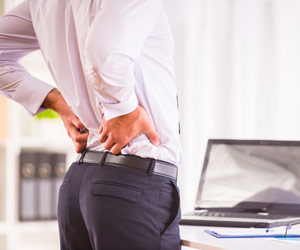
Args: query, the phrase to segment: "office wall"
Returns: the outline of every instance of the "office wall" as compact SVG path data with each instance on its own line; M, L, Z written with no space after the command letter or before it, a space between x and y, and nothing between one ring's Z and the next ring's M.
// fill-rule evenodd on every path
M175 69L179 94L180 112L182 129L181 138L185 156L185 163L181 166L179 184L181 188L183 210L192 209L195 200L207 138L269 139L300 140L300 100L299 96L300 90L300 0L213 0L164 0L174 35L175 45Z

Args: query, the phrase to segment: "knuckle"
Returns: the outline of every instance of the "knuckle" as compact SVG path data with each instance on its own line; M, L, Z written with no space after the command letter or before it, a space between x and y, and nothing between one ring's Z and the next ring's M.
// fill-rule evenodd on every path
M121 138L120 136L119 144L122 145L123 145L127 144L129 140L128 136L122 136Z
M107 126L104 125L102 128L102 133L104 133L104 134L108 132Z
M99 142L103 142L102 143L106 141L105 137L103 136L101 136L99 140L101 141Z
M126 145L128 143L126 141L122 139L122 140L119 141L119 145L123 147L123 145Z
M74 141L77 142L81 141L80 140L80 137L76 135L74 137Z
M110 133L109 138L110 136L110 139L114 141L118 141L118 136L114 133Z

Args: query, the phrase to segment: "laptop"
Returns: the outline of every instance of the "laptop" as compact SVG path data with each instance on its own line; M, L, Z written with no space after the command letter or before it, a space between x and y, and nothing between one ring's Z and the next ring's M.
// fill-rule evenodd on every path
M249 227L266 228L300 223L300 141L281 141L259 140L209 140L208 143L200 180L194 211L182 216L181 225L221 226L231 227Z

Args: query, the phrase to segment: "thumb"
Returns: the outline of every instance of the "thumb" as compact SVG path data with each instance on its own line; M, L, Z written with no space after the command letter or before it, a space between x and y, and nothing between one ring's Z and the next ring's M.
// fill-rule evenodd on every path
M160 145L160 137L159 135L154 128L155 127L150 127L146 133L145 134L153 145L158 146Z
M160 145L160 137L158 133L156 131L155 127L153 123L150 119L145 110L145 109L140 106L138 106L141 112L141 116L143 121L144 126L143 124L144 129L142 131L148 138L153 145L158 146Z

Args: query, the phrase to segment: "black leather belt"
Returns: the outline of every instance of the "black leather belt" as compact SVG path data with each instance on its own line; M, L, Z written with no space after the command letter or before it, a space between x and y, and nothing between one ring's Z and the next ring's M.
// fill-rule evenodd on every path
M156 175L161 176L167 177L177 181L177 174L178 170L176 165L166 162L158 160L155 160L151 158L142 158L138 156L132 155L115 155L109 152L90 151L86 151L78 155L77 161L80 162L99 164L99 163L107 165L136 169L148 172L152 169L152 174Z

